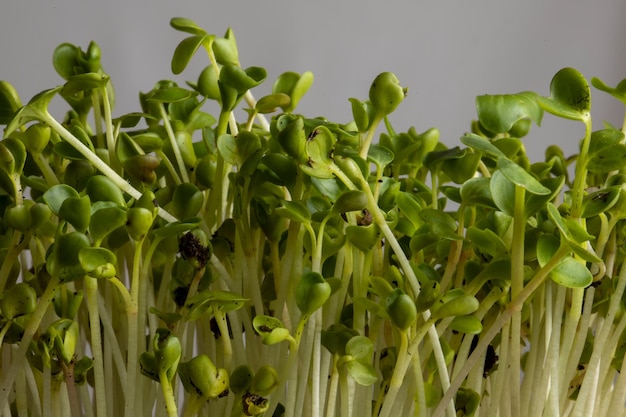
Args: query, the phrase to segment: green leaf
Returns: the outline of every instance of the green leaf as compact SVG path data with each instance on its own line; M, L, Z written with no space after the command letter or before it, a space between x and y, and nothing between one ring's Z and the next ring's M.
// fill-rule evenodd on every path
M311 220L309 212L305 206L298 202L288 201L284 201L282 207L276 208L275 212L280 216L299 223L309 223Z
M61 89L60 94L64 97L70 97L78 95L80 93L96 89L104 88L109 81L109 77L104 74L90 72L71 76Z
M589 142L589 155L592 155L597 152L605 148L621 143L624 138L624 133L620 130L613 128L608 128L606 129L598 130L591 133L591 136Z
M103 201L109 201L113 202L121 207L126 207L126 202L121 191L118 186L107 177L103 175L94 175L87 180L86 191L92 202Z
M345 350L346 355L349 355L356 359L361 360L369 361L373 357L374 351L374 346L372 341L368 337L358 335L353 337L346 343Z
M284 108L288 106L291 102L291 98L287 94L281 93L277 93L264 96L258 100L255 106L255 110L259 113L264 114L275 112L279 108Z
M457 316L452 320L450 324L450 328L455 331L467 334L481 334L483 327L482 323L475 315L468 315L466 316Z
M596 191L585 196L583 200L583 211L582 218L588 218L593 217L605 212L615 205L619 199L620 195L621 186L613 186L608 188Z
M359 385L368 386L373 384L378 381L378 376L376 372L374 367L369 363L354 360L346 363L346 367L350 375Z
M91 217L89 231L94 243L99 246L104 239L111 233L118 228L122 227L126 223L127 219L125 210L117 206L105 207L92 212Z
M76 74L77 59L81 52L81 49L69 43L63 43L55 48L52 61L55 69L62 78L66 80L70 78L71 76Z
M402 88L396 75L390 72L383 72L376 77L372 83L369 92L369 100L377 112L379 117L387 116L393 112L405 98L407 93L407 88Z
M467 149L462 149L457 146L456 147L448 149L432 151L427 154L424 158L423 162L425 166L431 170L437 169L444 161L452 159L459 159L463 157L467 153Z
M80 250L78 254L78 258L82 268L89 275L95 278L113 278L116 274L116 267L117 259L113 252L105 248L99 247L85 247Z
M22 107L22 103L16 90L11 84L5 81L0 81L0 124L5 125L9 123L17 111Z
M441 290L439 282L435 281L430 281L423 284L415 302L418 313L421 313L431 308L434 303L439 300Z
M394 326L403 331L409 328L414 323L417 318L417 309L415 303L412 298L401 289L396 287L385 299L385 310Z
M8 174L11 175L20 175L23 170L27 155L25 146L23 142L14 138L4 138L0 143L0 168Z
M626 145L621 143L617 143L603 148L591 154L587 164L587 168L590 172L603 174L606 173L623 168L626 164Z
M232 65L239 66L238 50L234 34L231 28L228 28L223 38L216 38L213 44L213 49L215 56L217 62L222 65Z
M569 256L565 256L550 273L550 278L560 285L571 288L584 288L591 284L593 280L593 276L584 264ZM537 250L538 260L541 266L545 265L557 251L559 246L558 239L548 235L542 235L539 240L537 246Z
M442 318L454 316L463 316L471 314L478 310L480 303L474 296L467 294L462 294L447 301L444 301L442 305L433 310L433 318Z
M310 272L304 274L298 283L296 288L295 297L296 304L302 314L307 315L311 314L324 305L330 296L332 291L331 287L319 273Z
M90 223L91 203L89 196L82 197L68 197L62 202L58 212L59 217L71 224L77 231L82 232L86 231Z
M59 184L54 186L49 189L44 193L43 198L46 203L50 208L52 212L58 215L62 204L67 198L78 198L80 197L77 191L73 188L67 185L63 184Z
M22 107L15 115L6 127L4 133L5 137L9 136L15 131L24 125L32 121L45 121L44 118L49 117L48 108L49 104L53 97L59 92L62 87L58 86L56 88L45 90L33 96L26 106Z
M500 257L508 252L508 248L503 239L490 229L480 229L471 225L467 230L467 237L477 249L496 258Z
M343 213L355 211L360 211L364 209L368 203L366 194L359 190L348 190L343 192L335 202L332 208L333 212L338 214Z
M193 183L182 183L175 188L171 202L174 213L178 218L185 219L196 216L204 203L204 195Z
M562 68L553 78L550 85L550 97L538 97L539 105L545 110L557 116L569 119L583 121L588 119L591 105L591 95L589 85L583 75L578 71L572 68Z
M366 253L373 249L374 247L380 239L380 232L378 228L374 223L367 226L348 226L345 231L348 241L358 249Z
M337 323L335 324L331 324L326 330L322 330L321 335L321 343L332 355L337 354L342 356L346 354L346 346L349 340L358 335L357 331L341 323Z
M367 160L374 163L379 169L383 169L394 160L394 153L389 149L385 147L380 145L375 144L370 146L367 157Z
M457 184L462 184L469 179L474 177L481 159L481 153L467 152L459 158L453 158L442 161L441 169L451 180Z
M463 136L460 139L462 143L470 147L476 151L480 152L497 160L500 157L505 155L500 149L485 138L472 133L468 133Z
M186 38L178 44L174 52L171 63L171 69L174 74L178 74L182 73L189 63L191 59L195 54L199 47L203 45L211 45L215 37L212 35L208 35L202 31L195 35Z
M548 203L547 206L548 217L555 225L559 230L561 234L567 241L575 244L579 244L587 240L589 240L590 236L581 226L574 222L563 219L559 211L552 203Z
M455 234L457 227L456 221L448 213L427 207L419 212L419 216L423 223L429 225L432 231L441 237L453 239L459 239L459 236Z
M266 69L259 67L250 67L245 69L245 70L238 66L234 65L224 65L220 71L219 80L223 84L236 90L239 95L243 94L250 89L260 84L266 78L267 74Z
M176 236L193 229L197 227L202 223L202 219L198 217L191 217L193 218L188 218L182 221L168 223L164 226L158 228L153 231L154 235L162 238Z
M30 314L35 310L37 303L37 292L28 283L20 282L5 290L0 300L0 310L4 318L11 321L15 318Z
M505 157L502 156L498 158L498 166L503 175L513 183L523 188L531 194L543 195L550 194L551 190L542 185L537 179L517 164ZM492 194L493 196L493 189Z
M205 30L200 27L197 23L190 19L181 17L175 17L170 20L170 26L175 29L184 32L201 35L206 33Z
M353 118L359 132L365 132L369 126L370 121L368 112L363 102L355 98L350 98L349 100L351 104Z
M560 176L558 177L548 177L541 180L540 183L552 191L548 194L539 195L537 194L528 194L526 195L524 211L526 217L534 216L537 212L545 207L546 203L554 199L554 198L561 190L565 182L565 176Z
M489 131L495 133L504 133L509 132L518 121L525 119L532 119L540 126L543 113L536 100L536 94L531 92L522 92L524 93L500 95L488 95L478 96L476 99L477 112L480 123Z
M245 303L248 299L236 293L216 290L214 291L203 291L198 293L194 296L186 301L186 306L188 309L186 319L192 321L197 319L204 315L213 314L213 309L219 309L226 312L237 310L243 307Z
M256 315L253 320L253 326L255 330L262 338L263 343L267 345L276 344L288 339L290 335L289 330L285 328L282 322L278 319L271 316L263 315Z
M331 170L333 163L331 156L334 149L335 141L335 137L327 127L323 126L319 126L309 137L309 139L306 143L306 152L308 156L308 161L306 165L301 165L301 169L306 173L317 178L333 178L334 176Z
M617 99L626 105L626 79L619 82L615 88L610 87L597 77L592 77L591 82L592 85L599 90L603 91L610 94Z
M301 99L311 86L314 78L312 73L307 71L301 75L294 72L285 72L280 75L275 82L272 88L272 93L284 93L290 97L290 102L288 106L282 108L285 113L290 113L294 111Z
M197 94L196 92L179 87L174 86L170 86L170 87L158 89L149 95L146 100L150 102L169 103L173 103L182 101L194 96Z
M467 180L460 188L460 194L462 201L465 205L477 205L490 208L496 208L491 192L490 185L490 178L480 177L478 178L472 178Z
M47 263L46 268L51 275L56 275L60 278L61 282L69 282L83 277L85 273L79 261L78 255L81 249L91 246L88 238L85 234L78 232L70 232L70 233L58 236L55 241L52 248L46 258Z
M257 395L262 396L267 396L273 392L279 384L279 377L277 371L272 367L268 365L262 365L257 371L254 376L251 385L251 392ZM255 406L259 405L255 403Z

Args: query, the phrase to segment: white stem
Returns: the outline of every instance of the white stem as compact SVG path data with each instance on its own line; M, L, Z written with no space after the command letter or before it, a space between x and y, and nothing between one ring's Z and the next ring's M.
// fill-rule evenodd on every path
M140 198L142 194L103 161L85 145L76 138L66 129L52 117L48 115L43 120L51 126L58 134L78 151L101 172L117 185L120 189L136 199ZM158 215L169 222L175 222L179 220L159 206L158 211Z

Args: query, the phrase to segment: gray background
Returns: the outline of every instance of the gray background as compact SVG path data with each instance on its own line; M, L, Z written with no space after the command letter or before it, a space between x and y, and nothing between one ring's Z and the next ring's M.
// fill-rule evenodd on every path
M62 83L51 66L51 53L59 43L70 42L85 47L93 39L102 47L104 67L112 77L117 93L117 104L113 115L139 110L137 91L149 91L158 79L195 80L200 69L207 65L206 56L198 55L183 75L174 77L169 70L172 51L185 35L170 28L168 22L172 16L190 17L211 33L222 35L229 25L233 28L238 42L242 66L262 66L268 70L268 80L253 93L259 97L269 92L273 82L282 71L311 71L316 75L313 87L297 110L311 117L323 115L332 120L346 123L351 117L349 97L366 98L371 80L381 71L394 71L403 85L409 87L409 96L391 118L396 130L405 130L414 125L419 132L436 125L441 131L443 141L450 146L455 145L475 115L474 96L487 93L509 93L532 90L548 95L550 78L562 67L573 66L590 78L596 75L612 86L626 77L626 0L528 0L524 1L472 0L415 1L327 0L303 2L294 0L184 1L143 0L135 1L112 0L95 2L82 0L32 1L3 0L0 10L0 78L12 82L25 102L36 92ZM568 154L574 152L583 133L581 124L546 115L541 129L534 128L525 143L533 159L541 158L548 143L559 143ZM604 120L620 127L624 111L621 104L603 93L592 91L595 129L601 128Z

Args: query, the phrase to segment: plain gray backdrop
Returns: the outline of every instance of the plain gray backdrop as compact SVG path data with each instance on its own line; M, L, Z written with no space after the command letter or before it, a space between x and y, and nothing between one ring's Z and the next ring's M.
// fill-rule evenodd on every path
M392 70L409 90L408 98L390 118L396 130L440 128L444 144L454 147L475 116L475 97L481 94L513 93L530 89L548 96L550 79L561 67L574 66L589 79L594 75L613 86L626 77L626 0L529 0L523 1L473 0L407 1L335 0L309 1L257 0L219 1L110 0L97 2L81 0L34 1L3 0L0 10L0 78L14 84L25 103L34 93L63 83L51 66L52 51L61 42L70 42L86 48L92 39L101 46L103 66L111 76L117 93L116 115L139 110L138 91L148 91L159 79L194 80L208 61L201 53L181 76L173 76L170 71L171 54L184 34L169 28L169 18L176 16L191 18L211 33L222 35L230 25L238 41L242 66L264 66L268 72L267 82L253 92L256 97L269 93L272 83L281 72L310 70L316 75L313 87L301 102L298 111L311 117L322 115L334 121L346 122L351 119L349 97L366 99L370 83L379 72ZM583 133L582 123L560 120L546 114L541 128L534 127L524 144L534 160L542 158L546 146L554 142L564 147L566 154L574 152ZM605 121L621 127L625 108L613 98L594 90L591 99L596 130Z

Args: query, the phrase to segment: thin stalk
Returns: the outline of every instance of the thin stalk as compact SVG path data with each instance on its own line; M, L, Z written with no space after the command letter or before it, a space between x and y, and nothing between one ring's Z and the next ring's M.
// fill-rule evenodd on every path
M596 392L599 376L600 367L605 345L612 329L614 320L619 308L626 283L626 265L623 265L621 270L615 290L611 297L608 311L603 323L596 336L592 353L580 390L577 401L571 417L582 417L588 411L593 409L596 398L594 394Z
M102 130L102 120L101 107L100 107L98 90L95 89L91 91L91 97L93 112L95 126L96 132L96 147L101 149L105 149L104 136Z
M326 404L326 417L334 417L336 414L336 402L339 380L339 372L337 368L337 355L334 355L333 358L332 371L330 377L330 381L328 389L328 396Z
M50 188L54 185L59 184L59 181L55 173L50 166L47 159L43 157L43 154L39 153L29 153L42 173L47 184Z
M622 359L622 365L614 386L614 389L606 416L617 416L620 412L624 413L624 404L626 400L626 352Z
M25 325L24 333L17 349L13 353L12 361L7 371L4 373L2 383L0 386L0 408L4 408L8 402L8 398L12 390L11 388L26 359L26 355L35 334L44 316L54 297L55 290L60 284L60 280L58 276L52 276L34 311L33 311Z
M68 398L71 416L80 417L82 416L81 409L78 396L76 389L76 385L74 381L73 368L73 364L66 364L62 361L60 361L64 376L66 389L66 393Z
M58 134L78 151L91 163L121 189L135 199L139 199L142 193L136 189L103 161L79 140L72 135L68 130L48 114L42 120L50 125ZM178 220L172 215L166 211L162 207L158 207L158 215L167 221L174 222Z
M108 153L109 151L109 163L114 170L118 170L121 169L117 156L115 152L116 144L115 135L115 131L112 120L111 105L108 94L107 87L103 86L100 91L102 96L102 100L104 113L104 121L106 129L105 131Z
M548 416L560 417L559 391L561 384L560 378L562 377L559 367L559 360L561 340L561 333L563 312L565 305L565 295L566 291L565 287L559 286L557 288L556 300L554 304L554 311L552 329L560 329L552 332L547 358L548 365L546 371L549 369L550 377L550 388L547 406L549 412Z
M28 400L27 395L25 369L21 368L19 373L15 381L15 404L17 412L18 417L28 417Z
M570 215L572 219L579 220L583 212L583 199L585 192L587 172L588 155L590 146L592 127L591 117L587 116L583 121L585 125L585 136L581 144L581 149L577 159L575 170L575 177L572 192L572 202Z
M138 310L139 281L141 276L143 239L136 242L133 259L130 296L126 306L126 312L128 320L128 337L127 360L127 389L125 397L125 416L130 417L134 416L137 408L137 402L141 399L136 396L137 388L137 381L139 374L138 366L139 358L139 333ZM143 344L144 341L143 331L141 339Z
M408 338L407 331L399 331L399 335L400 343L398 349L396 362L387 394L386 394L383 406L378 417L390 417L392 409L396 401L396 397L403 383L406 372L411 362L411 358L408 354Z
M451 401L463 382L465 378L475 365L482 352L486 351L487 347L516 310L520 310L523 304L545 280L553 269L570 250L567 245L562 245L545 265L537 272L533 278L524 288L516 298L512 300L508 306L484 334L478 343L475 349L466 362L457 376L451 383L434 412L432 417L442 417L447 404Z
M369 148L372 142L378 126L383 119L378 113L374 118L370 124L369 129L360 149L359 154L360 157L366 160L368 154Z
M183 182L188 183L189 179L188 173L179 147L174 133L167 114L163 103L159 103L158 106L163 120L163 124L165 129L177 163L180 173Z
M6 254L4 258L5 260L16 259L19 255L28 245L30 238L28 238L21 232L17 230L13 230L13 235ZM13 262L8 262L4 261L0 267L0 291L3 291L12 268L14 264Z
M101 330L98 300L98 280L87 275L84 279L85 286L86 300L89 316L89 320L91 336L91 348L94 360L93 364L94 368L94 392L97 415L102 416L107 416L107 408L106 404L107 400L106 392L104 384L106 380L104 372L104 368L102 347Z
M517 297L522 290L524 278L524 240L526 221L526 217L524 212L525 200L525 189L519 185L515 185L515 198L513 228L513 236L511 252L511 299ZM512 317L510 339L508 370L509 374L510 394L510 404L512 417L520 417L520 397L521 387L520 383L521 373L521 350L520 346L521 334L521 310L514 312Z
M416 384L415 407L415 415L424 415L427 411L425 388L419 353L420 352L416 352L412 357L412 363Z
M98 303L101 311L106 312L98 316L102 324L103 332L105 338L105 342L104 344L106 348L110 349L112 358L115 364L115 368L119 375L119 380L121 391L126 393L126 371L124 358L120 348L118 339L113 328L111 321L106 311L106 306L111 306L113 303L106 303L103 299L99 298ZM112 377L106 379L107 381L112 380Z
M320 380L322 371L321 362L321 349L322 313L321 309L314 313L314 328L313 351L311 378L311 416L322 416L323 404L324 406L320 393Z
M531 305L530 344L533 348L529 350L524 369L524 377L521 389L521 403L522 407L520 414L525 416L529 415L529 409L531 405L532 395L538 390L535 382L539 377L543 368L546 345L545 339L547 339L551 332L547 330L551 324L545 317L544 307L548 285L540 287L534 297ZM544 319L546 324L543 327Z
M578 364L584 348L588 330L591 326L591 319L593 303L595 291L595 287L590 287L586 290L585 301L583 307L583 313L574 338L572 342L573 346L569 353L569 357L564 371L563 386L561 394L561 409L564 409L568 400L567 395L567 386L564 384L569 384L578 369Z
M169 417L178 417L177 407L175 400L174 391L170 380L167 376L166 370L159 370L159 377L162 389L163 396L165 401L165 407Z

